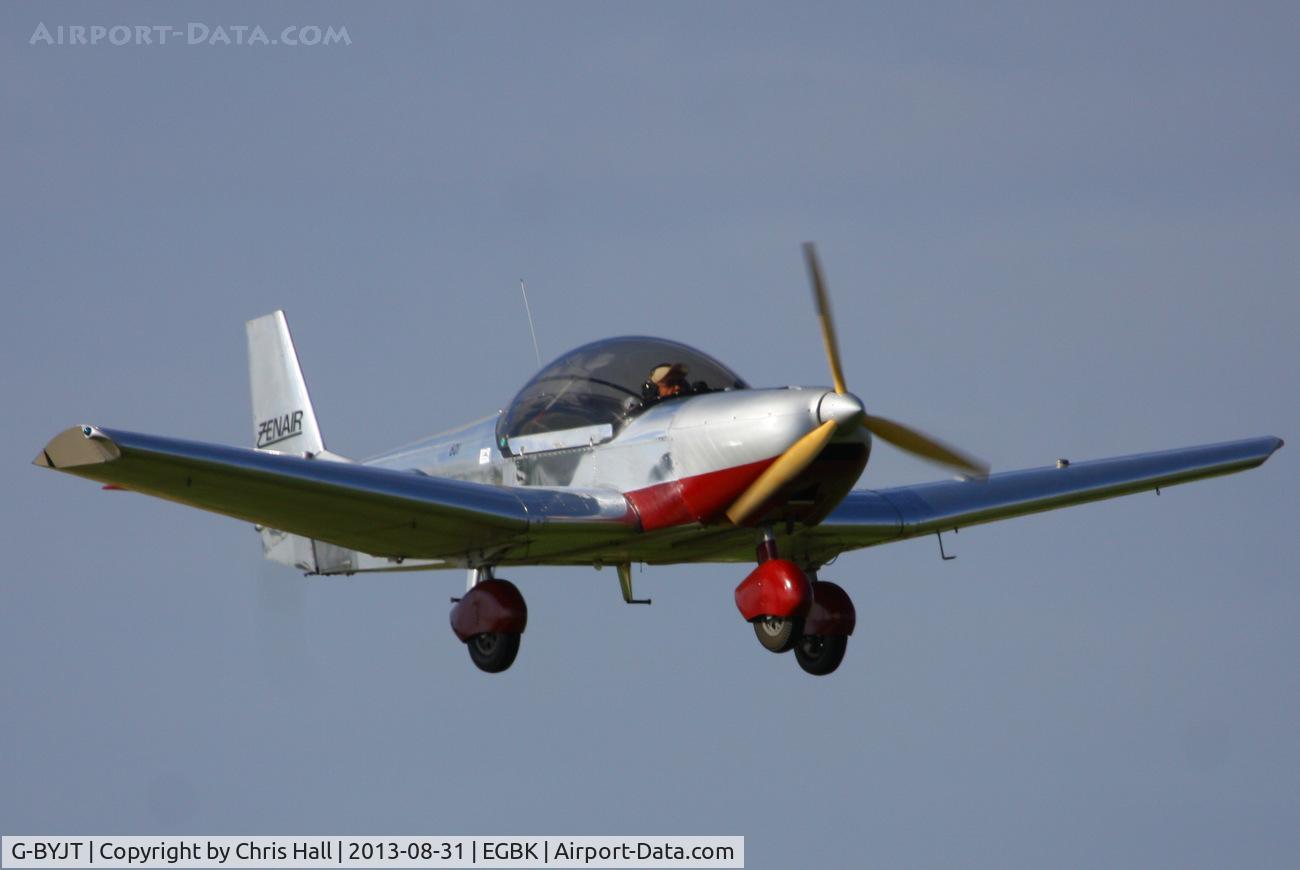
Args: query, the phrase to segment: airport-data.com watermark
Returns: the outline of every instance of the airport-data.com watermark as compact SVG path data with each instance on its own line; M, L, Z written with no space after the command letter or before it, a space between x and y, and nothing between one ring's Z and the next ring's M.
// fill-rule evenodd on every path
M188 22L181 26L170 24L47 24L42 21L37 24L28 41L31 46L160 46L176 45L197 46L287 46L291 47L350 46L352 41L346 25L295 24L266 28L256 24L218 24L203 22Z

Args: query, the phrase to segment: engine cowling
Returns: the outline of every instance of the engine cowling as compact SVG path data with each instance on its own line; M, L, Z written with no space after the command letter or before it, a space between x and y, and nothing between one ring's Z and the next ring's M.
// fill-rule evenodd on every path
M802 618L806 616L812 603L812 586L806 575L795 563L785 559L773 558L765 560L755 568L735 590L735 602L743 617L749 622L762 617L793 618Z
M526 604L518 588L508 580L495 578L479 582L468 591L451 610L450 619L452 630L461 642L468 642L475 636L487 633L522 634L526 626L527 618Z

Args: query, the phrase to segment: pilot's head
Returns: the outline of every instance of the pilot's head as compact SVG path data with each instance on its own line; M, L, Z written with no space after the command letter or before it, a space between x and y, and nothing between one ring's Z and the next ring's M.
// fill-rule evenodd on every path
M684 394L689 391L686 378L687 372L686 366L681 363L663 363L653 368L649 380L656 388L660 399Z

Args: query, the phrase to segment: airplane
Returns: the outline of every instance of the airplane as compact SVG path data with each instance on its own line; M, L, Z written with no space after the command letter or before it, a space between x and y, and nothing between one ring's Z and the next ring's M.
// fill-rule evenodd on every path
M514 663L528 620L520 588L496 572L519 566L615 566L625 603L650 603L634 596L631 566L710 562L755 563L734 591L735 604L765 650L793 655L804 672L824 677L838 669L856 625L854 603L843 588L819 574L842 552L1257 468L1284 444L1272 436L992 474L983 462L915 429L869 411L846 386L826 284L814 245L802 247L833 385L754 388L721 362L687 345L659 338L627 336L596 341L557 357L523 386L504 411L357 463L326 449L282 310L247 322L254 448L239 448L84 425L62 431L35 457L34 464L254 523L267 558L313 575L440 569L466 569L466 592L452 600L450 626L478 669L499 674ZM959 472L953 479L877 490L852 488L868 464L875 438Z

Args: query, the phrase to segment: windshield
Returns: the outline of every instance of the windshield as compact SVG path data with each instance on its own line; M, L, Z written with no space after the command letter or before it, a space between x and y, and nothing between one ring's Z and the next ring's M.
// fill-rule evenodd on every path
M521 389L497 425L498 444L505 448L509 438L609 424L613 433L649 406L683 396L728 389L745 389L748 385L731 370L707 355L681 343L649 337L619 337L594 342L567 353L545 367Z

